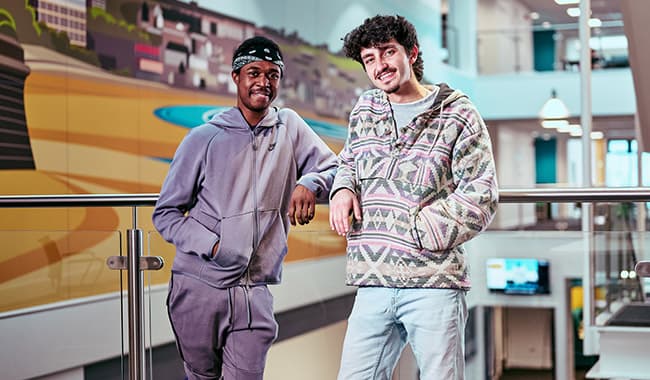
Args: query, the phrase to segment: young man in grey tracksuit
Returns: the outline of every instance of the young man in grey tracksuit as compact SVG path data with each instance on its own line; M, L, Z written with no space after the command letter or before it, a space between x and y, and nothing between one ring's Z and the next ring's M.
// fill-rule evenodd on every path
M168 311L188 379L262 379L267 351L277 335L277 324L273 315L273 298L266 285L280 283L282 261L287 252L287 235L290 224L306 224L313 218L317 201L327 199L336 169L336 156L293 110L270 107L276 96L284 67L280 50L275 43L263 37L255 37L243 42L234 54L232 78L237 86L237 106L217 115L206 124L193 129L180 144L172 162L153 214L153 222L163 237L176 246L168 299Z

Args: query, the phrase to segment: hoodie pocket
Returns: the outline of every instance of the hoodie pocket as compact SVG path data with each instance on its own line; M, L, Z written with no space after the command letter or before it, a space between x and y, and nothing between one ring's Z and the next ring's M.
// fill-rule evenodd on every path
M390 171L395 162L395 158L379 157L370 157L357 160L356 170L361 181L365 181L381 179L386 179L389 177Z
M253 250L253 244L254 216L253 212L224 218L221 222L220 241L216 254L211 260L221 269L233 275L243 274L250 260Z
M258 248L250 263L251 280L256 283L263 282L268 282L272 283L279 282L282 262L288 251L287 240L287 232L285 228L284 220L277 209L267 210L259 212L259 219L260 231Z

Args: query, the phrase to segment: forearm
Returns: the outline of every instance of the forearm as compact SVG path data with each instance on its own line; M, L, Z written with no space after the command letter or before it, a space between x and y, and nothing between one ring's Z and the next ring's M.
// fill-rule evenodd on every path
M338 156L338 169L329 195L330 199L341 189L347 189L356 194L357 185L354 155L347 142L343 149Z

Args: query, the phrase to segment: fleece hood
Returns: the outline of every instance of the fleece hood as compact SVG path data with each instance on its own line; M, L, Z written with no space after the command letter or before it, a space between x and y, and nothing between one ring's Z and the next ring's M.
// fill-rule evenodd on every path
M227 129L234 129L249 130L249 126L240 109L236 107L233 107L223 112L215 115L207 123ZM273 127L280 122L279 113L278 109L275 107L270 107L266 115L253 129Z
M439 83L435 85L425 85L424 87L431 91L435 91L436 87L438 88L438 92L432 105L426 112L432 117L442 114L444 107L448 106L462 99L466 99L464 101L469 102L468 96L461 91L450 87L445 83ZM385 107L390 107L390 101L388 97L388 94L381 90L377 89L373 89L366 93L374 97L376 96Z
M435 111L441 109L443 109L445 105L449 105L462 98L467 98L467 96L459 90L454 89L450 87L445 83L440 83L436 85L439 89L439 91L432 106L432 110ZM430 91L433 87L431 86L426 86Z

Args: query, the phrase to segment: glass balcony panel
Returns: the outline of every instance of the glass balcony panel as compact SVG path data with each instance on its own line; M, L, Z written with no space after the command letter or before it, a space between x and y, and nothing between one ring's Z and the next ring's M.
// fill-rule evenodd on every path
M0 231L0 245L2 253L0 257L0 314L28 308L32 309L47 308L50 304L109 295L120 291L119 272L110 270L105 263L109 256L121 255L120 231L68 231L60 230L38 231Z
M596 325L618 324L616 314L623 312L622 308L627 305L645 302L650 291L648 287L648 279L639 277L633 269L638 261L648 260L650 256L646 250L650 243L650 236L649 232L625 231L616 231L612 232L594 232L595 252L595 277L594 281L596 300L595 305ZM650 324L650 319L646 323Z
M355 288L345 286L345 240L330 230L327 217L327 209L322 210L318 207L315 220L304 226L292 226L288 241L288 252L284 262L281 284L270 286L274 299L275 316L279 326L278 338L269 352L265 374L265 378L291 378L306 373L318 374L319 379L336 379L340 359L341 347L346 327L346 320L353 304ZM301 360L294 360L299 351Z
M121 251L121 232L115 231L54 229L50 230L5 230L0 230L0 329L3 343L12 342L6 346L0 361L4 378L34 378L44 374L58 372L64 369L73 369L111 357L119 357L124 350L124 342L129 342L122 335L122 327L126 322L126 306L122 307L120 292L122 286L120 272L108 268L106 263L109 256L119 256ZM27 357L45 357L49 359L27 365L19 364ZM36 220L36 224L44 225L58 223L51 220ZM74 220L79 211L67 214L66 223ZM62 210L48 210L43 214L53 216ZM120 376L119 365L112 375L115 379ZM26 219L32 210L21 210ZM17 219L16 225L22 224L22 219Z

